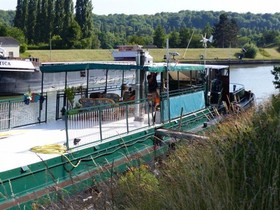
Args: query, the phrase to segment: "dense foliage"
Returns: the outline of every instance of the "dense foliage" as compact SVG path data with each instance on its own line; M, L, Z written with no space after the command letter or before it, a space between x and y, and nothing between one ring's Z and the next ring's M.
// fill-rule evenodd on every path
M96 15L91 12L93 7L90 0L76 0L75 13L72 0L18 0L16 12L12 11L0 11L0 26L9 27L14 26L22 30L25 35L25 39L29 46L32 44L41 47L49 47L51 41L54 48L100 48L109 49L121 44L155 45L160 48L166 45L164 40L168 37L170 41L170 47L175 48L184 48L188 47L193 48L202 47L200 40L202 35L209 37L212 33L214 36L214 43L209 44L209 47L243 47L246 43L251 42L260 47L276 45L280 45L280 13L270 14L262 14L202 11L181 11L177 13L168 13L164 12L153 15L128 15L122 14ZM0 31L0 36L5 34ZM8 35L14 36L10 32Z
M28 44L33 44L37 45L41 43L45 43L52 42L54 48L83 48L92 47L92 43L94 39L93 32L92 5L90 0L76 0L76 13L74 14L73 0L18 0L17 4L16 13L14 19L14 27L21 29L25 34Z
M229 119L215 127L214 132L210 132L210 141L199 141L186 145L179 145L175 151L167 159L156 165L156 170L153 171L154 177L148 176L146 171L140 170L135 173L128 172L127 177L121 179L120 183L116 188L117 195L123 196L120 198L115 195L115 204L122 209L184 209L189 210L219 209L238 210L278 209L280 204L279 194L280 192L280 156L279 152L280 146L280 120L279 116L280 112L280 95L273 96L268 104L264 104L256 109L241 115L233 116ZM157 180L153 181L156 176Z

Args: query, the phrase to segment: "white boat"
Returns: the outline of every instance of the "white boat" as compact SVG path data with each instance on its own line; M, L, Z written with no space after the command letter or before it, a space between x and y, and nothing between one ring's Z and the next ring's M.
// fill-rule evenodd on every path
M145 57L145 63L143 64L152 64L153 62L153 57L148 53L150 52L146 51L143 50L141 45L120 45L116 48L118 48L118 50L112 52L112 55L115 61L135 61L137 60L137 56L139 51L143 52L143 56Z
M31 58L24 59L13 57L7 57L4 49L0 47L0 96L18 95L25 94L28 92L37 93L41 92L42 74L38 66L45 64L41 64L37 58ZM43 78L45 86L44 85L45 91L54 90L59 90L64 88L65 73L58 74L51 74L47 75ZM79 86L85 83L84 76L79 72L74 73L68 79L68 84L72 86Z

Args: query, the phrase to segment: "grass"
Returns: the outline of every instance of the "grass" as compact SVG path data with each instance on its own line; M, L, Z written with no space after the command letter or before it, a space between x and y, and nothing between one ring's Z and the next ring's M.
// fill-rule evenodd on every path
M160 174L157 178L157 186L152 182L147 182L147 176L145 170L140 177L139 173L135 173L135 178L131 180L131 172L129 172L128 179L122 179L117 188L116 192L121 194L126 203L116 200L115 204L119 203L122 209L153 209L157 210L182 209L190 210L194 209L198 210L211 209L243 210L258 209L278 209L280 205L280 118L280 95L272 98L271 103L241 115L237 115L222 124L218 125L214 131L210 133L210 141L188 145L182 145L178 146L176 152L171 155L158 169ZM127 180L124 189L124 180ZM150 177L150 181L154 179Z
M171 210L183 209L188 210L218 210L222 209L231 210L248 210L279 209L280 203L280 111L280 95L272 97L269 102L247 112L234 115L215 127L211 132L206 134L210 137L208 141L177 145L175 152L170 153L169 157L156 165L153 171L147 165L142 165L138 168L131 168L117 179L113 178L77 195L71 195L65 194L60 202L56 203L50 199L44 209L107 209Z
M105 50L101 49L93 50L83 49L85 50L31 50L27 51L24 55L26 57L30 56L34 57L39 58L41 62L58 62L91 61L109 61L113 60L112 54L112 50ZM207 59L236 59L235 54L240 52L240 48L207 48L206 55ZM176 49L170 49L169 52L177 52L181 54L176 59L183 60L199 60L200 55L204 55L204 48L189 49L185 49L180 48ZM274 48L267 48L259 50L255 59L280 59L280 53ZM163 60L163 58L166 53L166 49L149 49L150 54L154 57L154 61L158 62Z

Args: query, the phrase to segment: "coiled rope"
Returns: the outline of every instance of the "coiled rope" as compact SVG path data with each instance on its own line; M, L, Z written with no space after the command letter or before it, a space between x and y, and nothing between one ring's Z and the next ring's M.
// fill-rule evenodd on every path
M80 159L76 165L71 162L71 161L65 154L67 150L66 146L58 144L50 144L48 145L36 146L31 148L30 151L35 152L33 153L50 154L60 154L70 163L72 167L77 168L81 161Z
M56 144L50 144L48 145L36 146L31 148L30 151L37 153L48 154L63 154L65 153L67 149L64 145Z

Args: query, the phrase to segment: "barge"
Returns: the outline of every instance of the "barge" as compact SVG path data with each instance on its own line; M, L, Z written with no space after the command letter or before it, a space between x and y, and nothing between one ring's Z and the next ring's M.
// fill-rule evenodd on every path
M143 161L153 162L166 154L170 147L170 137L156 137L157 130L178 130L182 132L192 132L205 127L222 114L228 112L234 104L245 107L241 101L247 106L251 106L254 101L254 93L243 94L240 88L231 89L229 82L229 67L225 66L192 64L160 63L145 64L144 52L139 51L137 62L97 62L46 64L40 67L43 76L48 75L65 74L65 91L62 95L53 96L57 103L48 104L51 96L45 94L43 81L41 87L40 100L27 105L23 104L16 109L21 109L19 113L23 113L24 109L33 105L39 111L34 114L38 122L34 125L10 127L8 131L2 131L0 143L2 162L0 168L0 209L28 209L37 204L49 202L53 199L57 199L64 193L69 194L89 188L97 183L127 170L132 165L136 166ZM85 70L86 85L82 93L75 89L70 93L66 91L70 87L67 81L67 76ZM157 90L160 97L160 105L155 107L154 99L148 89L148 79L149 74L156 74L158 85ZM101 72L105 72L105 83L91 91L90 79ZM109 89L109 80L114 78L113 74L121 76L122 86L115 89ZM47 117L50 106L55 106L56 111L56 118L52 120ZM135 97L131 99L124 97L126 91L135 92ZM182 80L174 76L183 73L190 76ZM5 120L10 120L17 117L12 114L19 111L15 109ZM13 103L4 107L13 107ZM134 79L130 80L132 74Z

